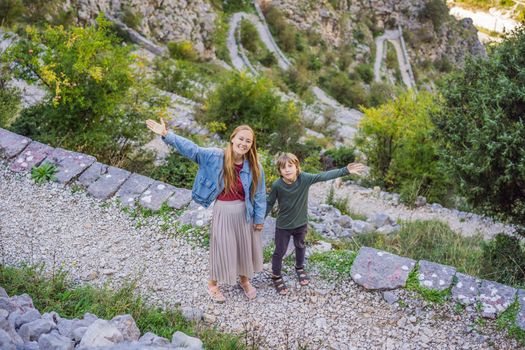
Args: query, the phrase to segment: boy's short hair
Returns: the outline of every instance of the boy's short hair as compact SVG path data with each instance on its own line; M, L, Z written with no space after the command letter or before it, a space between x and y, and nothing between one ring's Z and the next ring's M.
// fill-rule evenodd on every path
M279 174L281 177L280 169L285 167L287 163L291 163L295 165L297 169L297 174L298 176L301 171L301 169L299 159L294 154L290 153L284 153L277 159L277 163L276 163Z

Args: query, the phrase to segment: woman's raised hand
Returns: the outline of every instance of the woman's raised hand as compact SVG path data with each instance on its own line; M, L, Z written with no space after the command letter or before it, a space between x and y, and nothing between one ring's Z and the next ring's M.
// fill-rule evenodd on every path
M166 136L167 132L168 134L168 129L166 124L163 118L160 119L160 124L155 121L149 118L146 122L147 127L152 131L157 134L161 136Z
M365 165L364 165L360 163L349 163L347 166L347 168L350 174L352 174L361 175L366 169Z

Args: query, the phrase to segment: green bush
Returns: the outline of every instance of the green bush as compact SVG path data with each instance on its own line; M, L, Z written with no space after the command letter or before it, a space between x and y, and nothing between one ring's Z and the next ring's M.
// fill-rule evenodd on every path
M351 107L357 107L361 105L367 105L368 101L367 92L362 83L350 80L346 73L332 70L327 74L320 77L319 80L321 87L325 88L329 94L342 104Z
M171 57L175 59L194 61L198 60L199 57L197 52L194 48L192 43L189 41L184 41L180 42L169 42L167 45Z
M22 0L0 0L0 26L11 26L15 23L20 20L26 9Z
M139 12L135 12L132 8L128 6L124 6L123 9L122 19L123 23L127 25L129 27L136 30L138 29L142 21L142 17L140 13Z
M392 100L395 96L394 88L391 84L382 82L373 82L370 86L370 90L368 98L369 100L369 106L374 107L380 106L380 105Z
M264 5L262 9L271 32L274 37L279 45L280 48L286 52L294 52L297 48L298 41L297 38L297 32L295 28L287 22L285 17L283 13L276 7L272 5ZM299 42L300 45L300 39Z
M368 84L370 84L374 78L374 74L372 65L370 64L360 64L356 67L356 71L359 76L362 80L364 82Z
M420 19L432 21L435 31L437 31L446 20L449 15L449 10L444 0L429 0L422 9L419 14Z
M145 169L142 173L147 176L163 182L168 183L176 187L191 189L193 184L194 179L198 169L197 164L176 152L175 151L171 151L166 159L166 163L165 164Z
M331 161L332 168L342 168L355 161L355 157L354 153L356 148L343 146L341 147L328 149L324 154L325 157L329 157Z
M514 237L503 234L498 234L494 238L483 245L483 254L482 258L484 262L482 270L482 276L487 279L510 285L525 287L525 250L517 237Z
M433 117L439 136L443 141L442 156L447 162L448 170L457 182L462 193L473 207L487 214L492 215L519 225L525 225L525 146L525 126L524 119L525 107L523 96L525 89L525 28L522 27L489 52L489 58L473 58L467 61L462 69L451 74L439 88L443 97L442 108Z
M14 120L17 116L21 108L21 98L19 90L15 88L8 87L8 83L10 80L11 76L5 68L0 68L0 128L7 128Z
M303 67L290 67L285 73L284 71L283 79L286 85L294 92L299 95L301 95L310 88L311 82L309 79L307 70Z
M130 68L134 61L129 52L130 48L118 45L115 37L109 30L109 22L100 16L96 26L63 28L49 26L42 32L32 26L27 28L29 40L22 40L9 48L3 58L14 67L17 76L30 80L37 78L47 89L50 96L44 103L33 108L19 117L13 127L18 130L25 128L26 135L46 143L95 155L100 161L116 165L129 152L133 149L133 145L144 141L147 134L144 127L144 120L153 116L157 107L149 104L153 94L148 87L147 80L139 78L140 71Z
M446 203L449 197L449 192L452 187L448 175L438 157L438 143L433 139L434 126L430 118L430 113L436 110L437 106L432 95L426 91L416 94L410 91L401 95L395 100L378 107L364 109L365 114L361 122L356 139L357 144L366 156L368 164L371 168L371 175L374 180L379 180L390 190L402 190L407 195L426 195L430 201L438 201Z
M256 53L258 49L257 43L259 42L258 37L259 39L259 34L256 28L250 21L246 20L242 20L240 28L240 40L243 47L247 50L253 53Z
M235 127L241 124L249 124L257 134L257 145L262 148L266 147L273 153L288 148L290 144L295 144L304 131L299 115L299 111L294 103L282 101L280 97L274 92L274 88L270 81L265 78L253 78L244 73L232 72L225 76L210 95L202 112L198 117L203 123L221 122L228 127L221 135L228 137Z

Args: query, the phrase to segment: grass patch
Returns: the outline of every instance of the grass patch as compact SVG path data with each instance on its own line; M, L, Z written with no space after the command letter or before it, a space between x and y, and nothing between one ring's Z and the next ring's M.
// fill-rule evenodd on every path
M112 290L107 287L97 288L89 285L79 286L73 286L68 280L65 272L53 273L50 277L46 277L42 267L25 267L17 268L0 265L0 285L11 295L29 294L32 298L35 306L40 312L56 311L60 316L70 319L83 317L84 313L88 312L104 319L110 319L118 315L129 314L133 317L142 334L149 331L171 340L172 334L176 331L181 331L189 335L200 338L208 349L244 349L242 339L233 335L220 333L213 329L206 328L201 324L197 324L186 321L179 310L164 310L146 305L146 300L136 292L136 286L134 282L127 282L117 290Z
M440 291L429 289L421 285L419 281L418 276L419 264L409 274L405 288L408 290L414 291L420 294L423 298L425 300L429 302L438 304L442 304L448 299L451 294L452 285L448 288L442 291Z
M39 184L50 181L54 181L56 180L56 176L55 175L58 171L57 167L54 165L50 163L45 163L37 167L33 167L31 171L31 177L35 182L35 183Z
M522 329L517 326L516 321L519 310L519 302L516 297L516 301L505 311L498 317L497 321L497 325L500 330L506 329L509 336L513 337L519 341L522 346L525 346L525 333Z
M263 261L264 263L268 263L271 261L273 253L275 249L275 245L273 242L271 243L263 249Z
M402 256L409 257L416 260L422 259L455 267L460 272L475 276L481 276L483 268L483 261L482 257L483 253L483 239L480 235L469 237L464 237L451 230L449 226L439 221L418 221L402 223L400 231L394 234L388 235L383 235L376 232L355 236L353 244L356 246L352 250L357 250L362 246L366 246L387 251Z
M204 248L208 248L210 243L209 226L194 226L187 224L180 224L180 222L177 226L177 234L185 238L190 243Z
M308 258L308 262L317 268L321 277L322 278L331 281L339 281L349 276L351 267L358 253L346 250L333 250L331 251L318 253L314 253Z

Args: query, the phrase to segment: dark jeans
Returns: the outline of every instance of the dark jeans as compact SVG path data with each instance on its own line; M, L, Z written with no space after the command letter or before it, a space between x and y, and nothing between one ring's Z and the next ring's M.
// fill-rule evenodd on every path
M305 246L305 239L307 232L307 224L293 229L281 229L276 227L275 236L275 250L272 257L272 273L276 276L280 276L282 267L282 261L287 249L291 236L293 238L295 249L296 268L303 268L304 264L306 247Z

